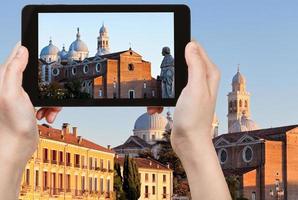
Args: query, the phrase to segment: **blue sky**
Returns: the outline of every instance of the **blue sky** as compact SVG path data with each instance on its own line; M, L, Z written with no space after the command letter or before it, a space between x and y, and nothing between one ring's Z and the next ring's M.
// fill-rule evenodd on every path
M222 77L216 112L220 121L220 133L227 132L227 95L231 88L231 80L237 69L237 65L240 64L240 70L247 80L247 89L251 94L251 111L252 117L262 128L294 124L298 124L298 77L298 14L297 10L298 2L294 0L283 1L279 0L265 0L261 1L255 0L247 1L225 0L218 1L214 0L202 1L197 0L189 1L168 1L164 0L138 1L126 0L128 1L109 1L108 3L184 3L189 5L192 11L192 37L201 42L206 49L209 55L222 71ZM85 137L93 140L102 145L110 144L114 146L124 142L132 132L134 122L138 116L145 112L145 107L131 108L109 108L64 108L54 125L56 127L60 127L63 121L79 127L79 133ZM7 2L1 6L0 13L1 37L0 60L4 60L13 46L20 38L20 15L21 9L25 4L42 3L106 3L108 1L84 1L70 0L58 1L20 1L16 0Z
M39 16L39 53L41 49L49 44L49 38L52 38L54 44L61 50L64 43L67 52L70 45L76 38L77 28L78 26L80 29L81 40L87 44L89 51L89 56L94 56L97 51L97 38L99 35L99 30L103 23L108 29L110 49L110 53L114 52L126 50L131 46L133 50L143 56L143 59L151 62L152 76L156 78L160 73L160 65L163 58L161 53L162 47L167 46L172 50L172 54L174 55L174 17L173 13L53 13L41 13Z

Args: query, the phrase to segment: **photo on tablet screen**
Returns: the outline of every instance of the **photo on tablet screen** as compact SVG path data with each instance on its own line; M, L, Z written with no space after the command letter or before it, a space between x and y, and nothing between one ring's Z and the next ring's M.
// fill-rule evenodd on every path
M38 75L39 99L126 99L175 98L174 61L174 13L170 12L158 13L144 13L140 12L134 13L109 13L38 13Z

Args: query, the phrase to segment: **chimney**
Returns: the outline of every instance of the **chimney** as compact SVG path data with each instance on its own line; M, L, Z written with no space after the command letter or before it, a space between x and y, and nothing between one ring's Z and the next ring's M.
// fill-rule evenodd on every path
M69 134L70 133L70 129L69 131L70 127L70 124L68 123L63 123L62 128L62 134Z
M76 137L78 138L78 142L80 145L82 141L82 137L80 136Z
M77 136L77 127L73 127L73 134L76 138Z
M109 149L111 149L111 145L107 145L107 149L111 150Z

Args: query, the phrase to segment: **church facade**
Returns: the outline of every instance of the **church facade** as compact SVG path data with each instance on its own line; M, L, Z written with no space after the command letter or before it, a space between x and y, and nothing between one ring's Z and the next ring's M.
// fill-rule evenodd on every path
M228 95L228 133L217 136L213 140L220 164L226 177L233 175L236 176L240 184L237 189L236 196L246 198L250 200L271 200L275 199L284 200L288 199L291 200L298 199L298 175L297 171L298 161L297 157L298 153L298 125L293 125L281 127L262 129L251 119L250 104L250 93L246 91L246 78L238 70L232 81L232 90Z
M59 85L63 88L65 84L74 81L80 81L81 88L81 92L89 94L91 98L99 99L104 98L127 98L131 99L136 98L157 98L161 97L161 86L162 84L158 77L154 78L151 74L151 62L143 60L142 55L134 51L130 48L123 51L111 53L109 45L110 42L107 27L103 25L101 26L97 40L97 52L95 56L89 56L89 51L88 47L81 38L80 32L78 27L75 41L70 46L68 51L66 51L64 46L61 51L54 45L52 40L49 41L49 45L43 48L40 53L39 66L39 85L41 86L53 84Z

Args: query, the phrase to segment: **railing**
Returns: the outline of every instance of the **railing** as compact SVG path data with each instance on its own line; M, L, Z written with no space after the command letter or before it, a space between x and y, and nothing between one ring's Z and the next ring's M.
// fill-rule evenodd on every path
M75 169L76 168L80 168L80 164L74 164Z

